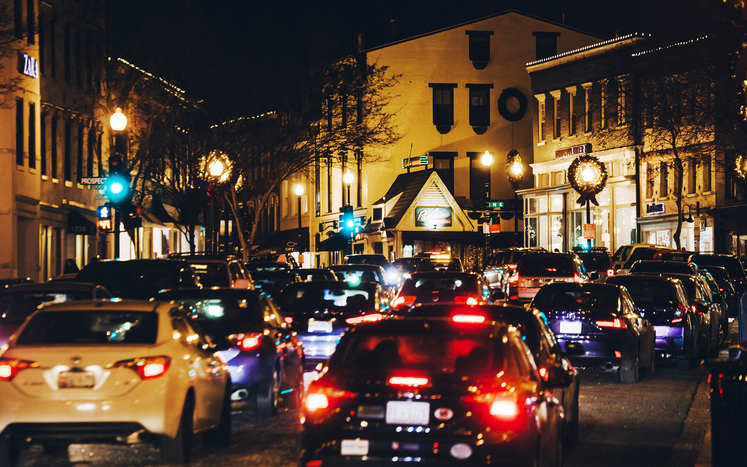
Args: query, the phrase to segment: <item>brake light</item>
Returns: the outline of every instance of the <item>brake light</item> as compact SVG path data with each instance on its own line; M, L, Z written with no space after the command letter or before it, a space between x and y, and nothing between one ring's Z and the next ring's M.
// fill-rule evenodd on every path
M606 270L607 277L611 277L615 275L615 270L614 268L610 268Z
M346 323L352 325L358 324L366 322L375 322L379 321L383 319L383 315L379 313L373 313L365 315L356 317L352 317L345 320Z
M399 295L394 301L392 305L395 308L403 306L411 306L414 302L416 297L415 296L411 296Z
M116 362L113 366L127 368L137 372L141 379L145 380L159 377L166 373L170 365L171 358L167 356L153 356L151 357L144 357Z
M584 279L576 273L574 273L574 282L579 283L584 283Z
M408 375L394 375L389 378L388 383L392 386L396 386L413 387L413 388L426 386L430 383L430 379L424 376Z
M541 378L546 382L548 381L549 375L549 370L545 367L543 366L538 369Z
M460 304L464 304L474 306L474 305L478 305L478 301L475 297L471 296L458 296L460 297L455 297L455 303Z
M498 398L492 402L490 408L490 414L498 419L507 420L511 420L515 419L519 412L519 407L515 400L500 398Z
M260 347L261 343L261 335L253 334L247 335L240 335L238 340L238 344L242 351L251 351L255 350Z
M482 323L486 321L486 317L481 315L463 315L454 315L452 318L453 321L459 323Z
M293 322L293 317L287 316L284 318L285 323L290 324L294 323Z
M671 322L673 324L675 324L683 321L683 318L679 317L681 318L673 318Z
M304 407L310 412L329 408L343 400L354 397L355 394L347 391L330 387L314 387L312 384L304 400Z
M696 305L691 305L691 308L692 312L698 315L702 315L702 314L698 309Z
M508 278L508 282L509 286L516 286L518 283L519 278L518 273L514 273Z
M608 320L604 320L596 321L596 325L603 328L626 329L627 329L627 323L623 321L618 318L614 318L616 319L610 321Z
M2 358L0 361L0 381L10 381L21 370L29 368L39 368L39 363L26 360L14 359L8 359Z

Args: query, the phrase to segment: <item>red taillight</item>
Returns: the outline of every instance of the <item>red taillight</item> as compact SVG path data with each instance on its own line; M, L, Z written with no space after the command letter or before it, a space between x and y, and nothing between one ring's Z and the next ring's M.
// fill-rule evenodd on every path
M545 367L543 366L539 368L539 372L540 376L544 381L548 381L549 375L549 370Z
M683 321L683 318L679 317L681 318L673 318L671 321L672 325L673 324L679 323Z
M576 273L574 273L574 282L579 283L584 283L584 279Z
M379 321L383 319L383 315L379 313L373 313L365 315L356 317L352 317L345 320L346 323L352 325L358 324L366 322L375 322Z
M309 461L306 463L306 467L321 467L322 465L322 461L320 460L312 460L314 461Z
M411 306L414 302L416 298L415 296L409 296L399 295L393 302L392 307L397 308L397 307L406 306Z
M519 278L518 273L514 273L508 278L508 282L509 286L517 286Z
M458 315L454 315L452 318L453 321L459 323L482 323L486 321L486 317L481 315L472 315L460 314Z
M159 377L166 373L170 365L171 358L167 356L152 356L120 361L114 364L114 367L123 367L131 369L137 372L141 379L145 380Z
M29 368L38 368L40 363L25 360L15 359L8 359L2 358L0 361L0 380L5 381L10 381L21 370Z
M455 297L454 301L458 304L464 304L474 306L474 305L478 305L478 301L475 297L471 296L458 296L460 297Z
M408 387L421 387L426 386L430 383L430 379L424 376L410 375L402 374L404 375L394 375L390 377L388 381L389 385L393 386Z
M314 387L312 384L304 400L304 407L310 412L330 408L344 399L353 397L356 395L350 392L330 387Z
M702 314L698 309L696 305L691 305L691 308L692 312L698 315L700 315Z
M464 402L483 404L488 406L490 415L500 420L510 422L515 420L520 412L520 407L515 394L505 393L502 392L497 394L489 393L476 394L463 398Z
M257 334L251 334L247 335L240 335L237 342L242 351L251 351L255 350L259 348L261 344L261 335Z
M607 277L611 277L615 275L615 269L611 268L610 268L606 270Z
M287 316L284 318L285 323L290 324L294 323L293 322L293 317Z
M627 329L627 323L618 318L613 319L615 320L604 320L596 321L595 324L600 327L605 328L623 329Z

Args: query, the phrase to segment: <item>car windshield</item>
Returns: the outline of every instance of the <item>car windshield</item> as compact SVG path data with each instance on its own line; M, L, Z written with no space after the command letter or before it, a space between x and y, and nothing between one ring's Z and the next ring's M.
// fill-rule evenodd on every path
M383 282L383 278L377 270L365 268L356 269L355 267L331 267L332 270L339 280L342 280L355 285L362 282Z
M618 299L618 295L615 288L606 287L602 288L588 287L550 287L546 286L539 291L531 304L540 309L563 309L578 310L582 309L586 310L591 309L608 310L617 308Z
M0 295L0 324L20 324L42 304L59 302L63 302L69 300L83 300L92 298L92 294L90 291L46 292L41 292L7 293Z
M256 326L264 324L264 315L257 300L248 300L241 298L201 299L192 298L176 300L188 307L191 320L199 322L199 328L212 337L220 336L224 337L229 335L247 331Z
M506 356L510 355L507 344L498 339L492 340L484 336L473 336L443 332L414 332L409 334L357 336L336 352L329 364L330 368L354 372L385 372L398 369L422 371L432 374L453 374L464 375L489 373L493 374L498 371L509 371L514 365L507 365Z
M519 276L548 276L565 277L574 275L573 261L566 255L550 255L525 255L522 259L519 269Z
M23 329L17 340L16 345L36 345L59 344L88 345L129 344L144 344L151 345L156 342L158 330L158 314L150 312L104 311L50 311L36 314Z

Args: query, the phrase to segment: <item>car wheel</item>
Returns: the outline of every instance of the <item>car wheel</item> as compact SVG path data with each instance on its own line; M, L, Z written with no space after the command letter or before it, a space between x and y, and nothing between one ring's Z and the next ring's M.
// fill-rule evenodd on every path
M279 384L278 370L275 368L272 373L270 383L265 392L257 395L257 415L262 416L273 416L277 414L278 410Z
M621 368L620 371L621 378L621 382L626 384L637 383L640 377L639 370L639 359L638 350L636 348L634 357L631 363L630 368L626 369Z
M14 466L18 462L20 449L18 445L12 437L6 436L0 438L0 465L6 466Z
M220 449L226 448L230 445L231 431L231 384L229 380L222 405L220 421L217 426L204 434L203 438L208 446Z
M179 426L175 439L168 436L162 436L162 457L165 462L171 464L187 464L190 459L193 435L193 426L194 404L190 396L186 400L183 408Z

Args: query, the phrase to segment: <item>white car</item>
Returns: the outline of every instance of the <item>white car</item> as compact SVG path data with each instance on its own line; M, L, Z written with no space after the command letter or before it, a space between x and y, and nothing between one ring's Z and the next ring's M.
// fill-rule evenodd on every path
M208 445L228 446L231 429L231 383L227 365L218 356L219 347L194 330L185 314L174 303L133 301L83 301L48 305L35 312L11 338L0 355L0 465L14 465L24 444L37 443L49 449L76 443L127 443L152 442L161 447L163 459L169 463L188 463L194 435L200 432Z

